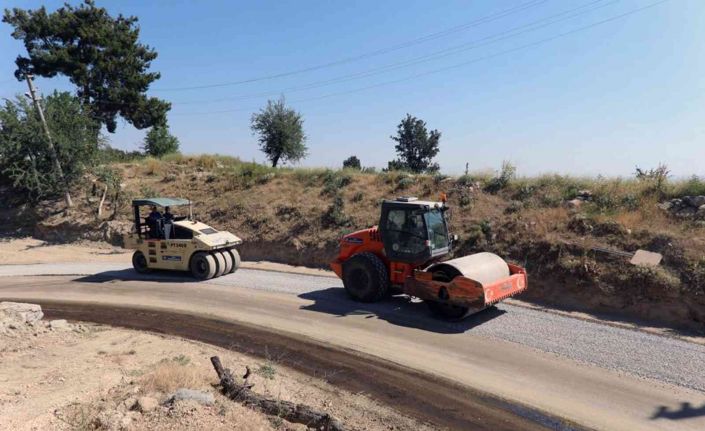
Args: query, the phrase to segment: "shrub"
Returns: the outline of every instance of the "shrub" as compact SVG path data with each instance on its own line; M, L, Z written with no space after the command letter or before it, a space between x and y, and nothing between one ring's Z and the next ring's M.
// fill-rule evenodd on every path
M248 162L246 163L241 163L232 167L226 175L230 181L231 186L235 187L240 186L248 189L256 184L262 184L266 183L275 177L276 173L272 168L252 162Z
M476 181L474 177L468 174L464 174L457 179L456 184L460 186L469 186L471 185Z
M502 190L507 187L515 176L516 172L516 167L508 161L503 162L501 170L498 176L490 180L488 184L484 187L486 192L494 194Z
M692 293L698 295L705 295L705 258L703 258L698 261L690 263L680 278L688 285L688 290Z
M202 168L212 170L218 166L218 162L216 158L212 155L203 155L196 158L195 161L196 166Z
M143 388L147 391L168 393L182 387L192 388L203 385L203 378L198 368L184 363L176 358L173 360L165 360L159 363L152 372L144 376L141 382Z
M274 379L274 378L276 374L276 368L275 368L273 363L269 361L268 361L261 365L260 365L258 369L257 368L257 373L261 375L264 378L270 380Z
M346 173L328 170L323 177L323 188L321 192L322 194L331 196L336 194L340 190L348 185L352 182L352 176Z
M459 199L459 204L461 208L465 208L471 206L472 202L472 197L470 193L465 192L461 192Z
M360 202L362 201L364 197L364 193L360 191L358 192L356 192L352 197L351 201L354 202Z
M535 186L527 184L522 184L515 192L512 196L512 199L520 201L525 201L531 198L534 194L536 189Z
M641 202L639 197L633 193L629 193L621 198L621 206L630 211L634 211L638 210L641 206Z
M141 186L140 187L140 197L144 198L148 198L159 197L159 195L152 187L144 185L143 185Z
M635 177L640 181L649 185L647 191L651 192L655 192L662 196L665 194L665 188L668 178L670 175L670 171L665 164L659 164L657 168L653 168L648 170L643 170L638 167L636 167Z
M330 172L330 169L316 169L298 168L294 169L292 174L297 181L307 187L312 187L320 184L322 179Z
M147 157L149 158L144 159L144 163L145 169L144 173L147 175L156 175L161 174L162 170L162 162L159 160L151 157Z
M672 193L672 197L678 197L698 195L705 195L705 179L702 179L694 175L687 180L677 185L674 189Z
M101 164L120 163L137 161L145 157L144 154L139 151L126 151L114 148L105 142L99 142L96 160L97 163Z
M415 180L414 178L409 176L405 176L398 179L396 186L396 190L405 190L409 188L415 184Z
M340 194L336 194L332 203L323 215L322 218L322 222L325 227L340 227L349 225L351 221L344 211L344 200Z
M361 170L361 165L360 161L357 157L353 155L343 161L343 168L348 168L357 170Z
M433 176L433 180L434 184L438 185L442 182L449 178L450 177L439 172L436 172Z

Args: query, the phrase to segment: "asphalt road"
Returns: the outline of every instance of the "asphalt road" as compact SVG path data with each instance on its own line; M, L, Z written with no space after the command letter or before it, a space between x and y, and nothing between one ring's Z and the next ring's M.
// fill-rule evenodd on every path
M569 317L505 303L458 323L441 322L431 317L423 305L400 297L376 304L360 304L348 300L336 278L243 269L234 274L203 283L194 283L188 277L160 274L137 276L132 270L105 264L40 264L0 266L0 297L47 299L158 307L206 314L304 335L316 340L363 352L439 376L599 429L650 429L705 430L705 346L669 337ZM31 277L49 273L55 277Z

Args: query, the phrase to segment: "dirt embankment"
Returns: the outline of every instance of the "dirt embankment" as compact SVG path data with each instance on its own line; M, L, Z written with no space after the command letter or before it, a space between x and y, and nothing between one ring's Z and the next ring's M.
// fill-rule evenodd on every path
M41 308L35 305L29 316L26 312L7 313L0 308L0 415L2 429L25 430L49 429L58 430L252 430L307 430L306 426L287 422L276 416L269 416L226 398L214 386L218 381L208 358L213 355L219 355L225 365L240 375L248 365L253 372L248 379L256 393L271 399L301 403L331 414L352 430L431 430L435 428L405 416L372 400L363 394L345 391L326 382L324 378L313 378L282 365L282 359L274 355L257 358L195 341L92 324L76 324L61 320L41 319Z
M129 199L148 195L187 196L196 202L195 212L200 219L219 228L230 230L245 240L240 248L243 258L323 268L336 254L338 238L345 233L378 223L380 199L404 195L436 200L440 192L447 192L451 209L451 230L462 238L455 255L484 251L494 252L528 268L532 287L523 298L543 304L589 312L615 313L687 329L705 331L705 222L691 219L680 219L657 207L658 200L637 184L605 180L570 180L563 177L545 177L500 184L493 178L453 178L389 173L369 174L324 170L277 170L205 156L198 158L178 158L168 162L153 160L113 166L124 178L120 193L109 193L101 218L96 216L101 186L94 187L90 178L74 192L77 205L67 216L61 210L61 201L48 201L35 206L8 204L0 213L6 231L31 233L37 238L62 242L88 238L119 244L121 234L130 228ZM641 248L664 254L663 264L655 269L631 266L627 259L608 251L633 252ZM587 195L578 186L592 186Z

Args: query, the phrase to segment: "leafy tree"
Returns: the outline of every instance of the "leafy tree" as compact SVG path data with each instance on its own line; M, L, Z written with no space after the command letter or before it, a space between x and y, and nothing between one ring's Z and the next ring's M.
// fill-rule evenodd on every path
M179 140L169 132L168 126L164 125L165 126L155 126L149 131L145 137L143 145L146 154L159 158L167 154L179 152Z
M424 121L407 114L405 118L399 124L397 130L397 135L390 138L397 142L395 148L399 158L388 163L388 170L407 170L412 172L419 173L426 171L436 171L440 168L437 163L432 163L432 159L439 153L439 142L441 134L439 131L435 130L428 132Z
M121 116L137 128L141 129L164 123L166 114L170 107L170 103L151 97L147 97L145 93L152 82L159 78L161 74L147 71L157 54L151 47L138 43L139 29L136 17L111 17L105 9L96 7L93 0L87 0L77 8L68 4L49 14L43 6L36 10L8 9L4 11L3 21L14 28L12 35L15 39L23 41L29 57L17 56L15 77L22 80L28 73L51 78L58 74L66 76L77 86L77 94L83 103L91 107L92 114L112 133L116 128L116 116Z
M347 168L361 170L361 163L359 159L357 157L353 155L343 161L343 168Z
M49 151L48 142L35 108L25 99L19 98L15 101L6 100L5 106L0 107L0 182L7 184L30 199L36 199L54 195L63 189L63 185L53 166ZM44 109L46 118L63 172L65 180L70 186L81 178L86 167L91 164L98 150L98 145L101 141L98 125L85 110L77 98L66 92L55 92L46 98Z
M303 120L301 114L286 106L283 98L277 101L268 101L267 106L258 113L252 114L251 127L253 134L259 134L260 149L264 152L275 168L279 162L284 163L288 161L295 162L304 158L307 154L307 148L304 143L306 139L303 129Z

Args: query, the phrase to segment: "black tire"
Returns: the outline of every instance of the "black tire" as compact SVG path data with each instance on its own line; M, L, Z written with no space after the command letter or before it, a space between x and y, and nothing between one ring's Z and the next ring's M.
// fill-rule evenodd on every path
M364 252L355 255L343 263L343 282L345 289L353 299L363 302L375 302L380 300L386 296L389 290L389 277L387 268L383 261L374 254L368 252Z
M132 258L132 263L134 268L136 272L144 274L150 272L150 268L148 267L148 263L146 258L141 251L134 251Z
M239 254L237 250L235 249L230 249L226 251L229 252L232 258L233 263L232 268L230 272L233 273L238 269L240 268L241 264L241 259Z
M196 278L202 280L213 278L216 272L217 266L216 262L213 256L204 252L196 252L191 258L189 266L192 275Z

